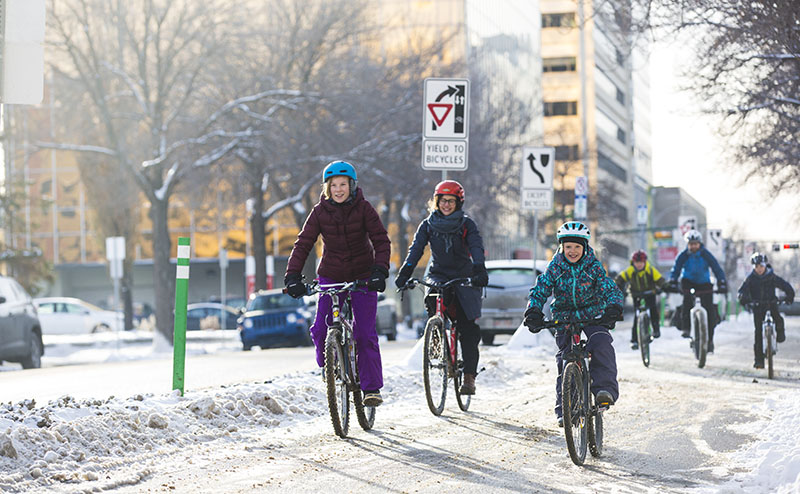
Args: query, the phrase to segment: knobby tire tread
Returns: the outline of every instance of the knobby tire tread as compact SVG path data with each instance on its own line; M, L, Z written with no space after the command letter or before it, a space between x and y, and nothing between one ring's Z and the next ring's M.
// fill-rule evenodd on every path
M340 437L344 438L347 436L349 427L349 399L342 400L342 385L346 391L344 392L345 398L350 394L346 384L341 381L340 368L342 360L341 349L337 340L337 335L338 331L329 331L326 338L325 345L325 364L327 395L328 405L332 423L335 433Z

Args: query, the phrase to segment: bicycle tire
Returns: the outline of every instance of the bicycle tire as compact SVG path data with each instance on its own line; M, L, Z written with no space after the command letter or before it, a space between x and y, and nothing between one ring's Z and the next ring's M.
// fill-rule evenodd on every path
M601 457L603 450L603 436L604 432L603 425L603 412L596 407L596 403L595 402L591 408L593 412L588 422L588 440L589 450L592 456L597 457Z
M769 380L774 378L773 355L774 354L773 347L773 329L772 325L766 325L765 331L764 331L766 339L766 355L768 375Z
M569 362L564 369L562 380L562 409L566 442L569 455L575 465L583 465L586 456L588 436L586 410L587 406L586 399L586 391L580 369L577 363Z
M645 313L639 315L637 326L637 333L640 352L642 360L645 367L649 367L650 363L650 357L649 344L651 340L651 336L649 315Z
M363 399L363 392L360 388L360 377L358 374L358 368L355 364L354 369L356 379L352 391L352 397L358 423L366 432L373 428L376 414L376 407L372 406L364 406ZM355 341L352 342L355 346L356 362L358 357L358 349Z
M694 350L698 368L702 368L705 366L707 355L707 318L705 321L700 312L696 312L693 320L695 324L694 329Z
M340 329L330 328L325 341L325 365L328 405L332 423L335 433L340 437L344 438L348 435L349 423L349 398L350 390L345 377L343 352L338 340L340 333Z
M426 324L424 335L423 362L423 377L426 399L429 409L436 416L440 416L443 410L446 398L448 373L448 349L441 318L436 316L430 318Z
M455 341L456 349L456 361L454 369L454 383L456 399L459 407L464 412L468 411L471 401L471 395L461 395L460 390L463 380L464 371L462 351L460 343L456 337Z

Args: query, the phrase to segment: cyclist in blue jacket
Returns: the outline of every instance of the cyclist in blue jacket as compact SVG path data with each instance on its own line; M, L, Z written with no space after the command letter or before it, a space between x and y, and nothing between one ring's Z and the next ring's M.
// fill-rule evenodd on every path
M727 283L725 274L716 259L702 244L702 236L699 231L692 229L685 234L684 238L688 245L678 256L671 270L669 283L670 291L678 292L678 278L681 277L681 287L684 295L682 304L681 323L682 336L686 338L690 337L690 312L695 303L694 296L688 292L691 288L705 293L699 294L701 304L708 314L708 352L713 354L714 348L713 340L714 334L714 329L718 321L718 314L713 303L713 286L710 280L709 270L713 271L719 292L727 293Z
M557 232L559 249L543 274L538 277L535 286L530 289L530 298L525 315L524 323L532 333L538 333L544 326L542 307L551 294L555 297L551 304L553 319L563 321L597 319L596 323L585 326L583 330L587 338L587 348L592 356L590 364L591 392L595 394L597 404L608 406L614 404L619 396L617 377L616 359L609 330L614 328L616 321L622 320L622 310L623 294L611 279L589 245L590 232L582 222L571 221L562 225ZM555 357L558 369L555 412L558 418L559 426L563 426L561 399L561 384L563 369L563 354L569 346L568 335L563 331L555 333L559 350Z

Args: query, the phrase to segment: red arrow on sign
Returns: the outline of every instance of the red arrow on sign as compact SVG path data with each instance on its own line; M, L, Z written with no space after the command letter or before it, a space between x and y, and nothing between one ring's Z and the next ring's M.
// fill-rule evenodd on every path
M428 107L436 124L441 127L447 117L453 106L453 104L429 103ZM441 115L442 116L437 116L437 110Z

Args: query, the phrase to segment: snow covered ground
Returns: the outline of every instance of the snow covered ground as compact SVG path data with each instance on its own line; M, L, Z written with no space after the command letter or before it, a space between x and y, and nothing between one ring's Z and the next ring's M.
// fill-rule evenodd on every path
M605 456L588 459L585 468L574 467L567 456L562 434L552 414L554 378L553 341L546 335L519 334L506 345L480 349L484 370L478 378L478 392L468 413L459 412L451 392L442 417L432 417L425 404L419 368L419 347L410 352L407 364L385 368L384 405L379 409L374 431L365 433L353 422L348 440L335 438L330 423L324 389L318 372L299 372L261 384L249 383L192 392L99 399L73 399L68 394L43 406L26 401L0 405L0 488L4 492L344 492L436 492L457 488L462 492L694 492L703 493L800 492L800 319L788 319L788 341L779 349L776 380L767 380L765 372L752 369L752 324L744 313L739 321L725 323L718 330L715 353L703 370L695 366L686 341L672 328L664 328L664 336L652 345L652 366L647 370L627 345L628 321L616 332L621 400L606 416ZM75 356L63 347L51 358L100 361L148 356L137 344L115 346Z

